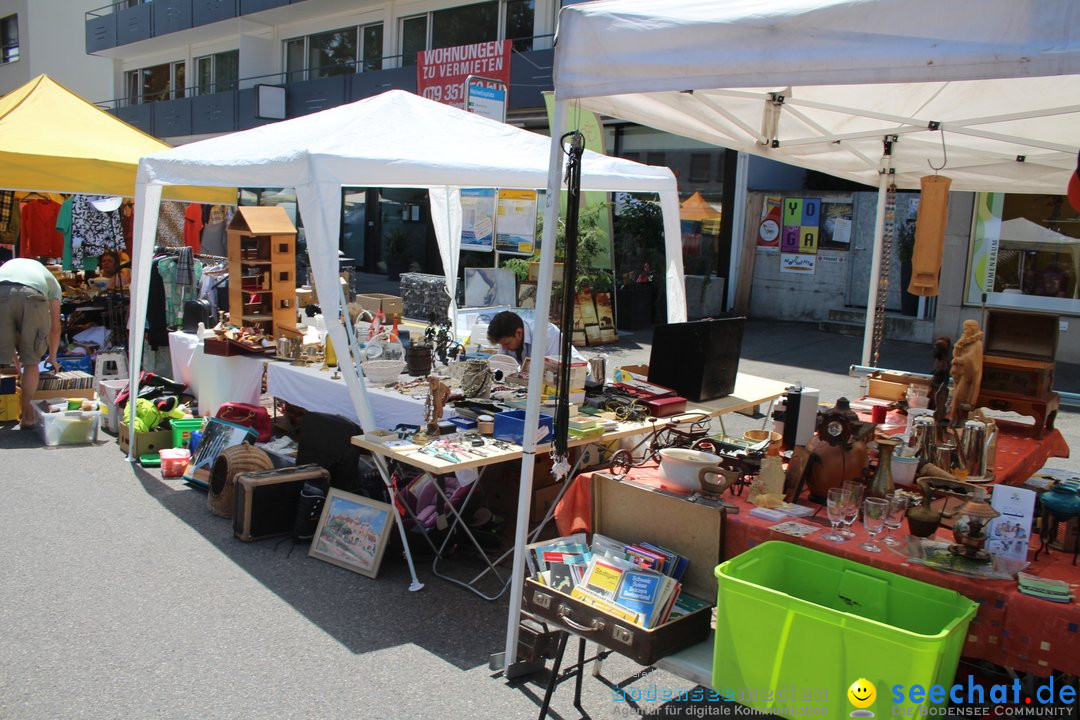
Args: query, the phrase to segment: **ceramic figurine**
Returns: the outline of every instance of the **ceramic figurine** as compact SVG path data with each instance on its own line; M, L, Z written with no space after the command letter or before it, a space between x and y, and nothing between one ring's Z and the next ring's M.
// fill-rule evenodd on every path
M951 374L954 381L954 386L949 416L954 423L963 422L970 410L975 407L980 390L983 362L983 334L977 322L973 320L966 320L963 325L963 334L954 344Z

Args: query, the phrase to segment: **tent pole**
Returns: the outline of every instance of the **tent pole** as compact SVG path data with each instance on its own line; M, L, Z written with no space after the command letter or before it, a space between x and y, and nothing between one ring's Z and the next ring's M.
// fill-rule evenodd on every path
M744 244L745 220L748 192L747 188L749 155L741 151L736 154L735 189L734 187L733 205L730 209L732 219L730 240L731 244L730 255L729 276L726 281L725 293L727 297L726 309L730 310L734 307L736 291L737 290L735 281L740 275L739 270L742 259L742 253ZM724 207L724 213L729 210Z
M128 352L129 374L128 403L132 410L127 423L129 440L128 461L134 463L137 459L134 454L136 443L134 404L138 396L144 343L148 287L157 231L158 217L163 189L162 185L148 183L141 179L142 171L141 167L136 188L132 257L132 274L129 286L130 300L128 327ZM124 423L124 414L121 412L120 423Z
M885 169L880 175L876 210L870 279L868 287L867 309L865 323L861 364L869 367L871 358L878 289L884 234L884 218L888 184L892 175Z
M502 666L506 677L513 677L513 666L516 662L519 624L524 585L525 548L527 540L539 420L542 371L544 360L555 251L555 235L559 213L563 156L561 138L566 126L564 102L556 99L552 115L548 178L545 199L545 210L530 362L528 397L524 427L523 450L514 545L513 566L505 648ZM572 328L564 328L565 332L572 332Z

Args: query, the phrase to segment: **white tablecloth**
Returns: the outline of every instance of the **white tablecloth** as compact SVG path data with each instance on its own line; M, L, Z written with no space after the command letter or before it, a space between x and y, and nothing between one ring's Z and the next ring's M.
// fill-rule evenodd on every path
M309 410L342 416L360 424L343 379L331 379L332 372L320 370L318 366L298 366L283 362L270 362L267 367L267 390L268 394ZM374 416L379 428L392 429L399 424L420 425L423 421L425 400L421 398L412 398L393 391L368 387L367 392L371 403Z
M227 357L204 354L202 344L194 334L177 331L170 333L170 351L175 379L186 383L198 399L199 413L203 416L214 416L222 403L232 401L258 405L261 392L262 375L266 360L258 356L237 356Z

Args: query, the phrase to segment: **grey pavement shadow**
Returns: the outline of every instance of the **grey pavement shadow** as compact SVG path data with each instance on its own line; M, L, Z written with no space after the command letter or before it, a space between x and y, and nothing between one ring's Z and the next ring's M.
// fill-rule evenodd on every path
M414 643L459 668L470 669L487 663L490 654L503 649L508 606L505 599L491 603L432 575L429 560L416 560L418 577L425 586L420 592L409 592L410 575L398 542L388 546L377 579L371 579L308 556L308 544L295 544L290 536L244 543L233 536L231 520L213 515L207 508L206 493L177 479L160 478L158 474L133 464L132 473L148 495L206 539L226 557L355 654L360 654Z

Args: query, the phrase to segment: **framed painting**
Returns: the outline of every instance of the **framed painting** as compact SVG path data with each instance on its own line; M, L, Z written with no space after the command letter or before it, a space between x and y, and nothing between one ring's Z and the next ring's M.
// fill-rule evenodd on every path
M376 578L394 520L391 505L331 487L310 548L309 555L368 577Z

